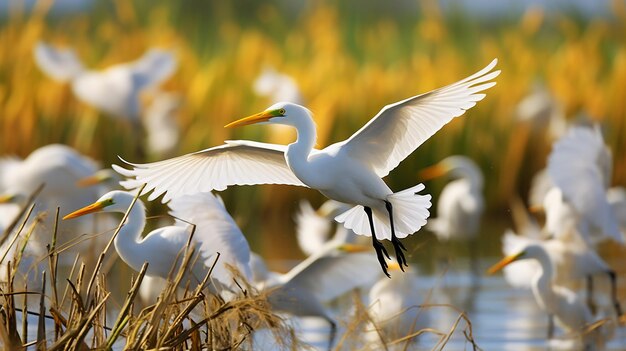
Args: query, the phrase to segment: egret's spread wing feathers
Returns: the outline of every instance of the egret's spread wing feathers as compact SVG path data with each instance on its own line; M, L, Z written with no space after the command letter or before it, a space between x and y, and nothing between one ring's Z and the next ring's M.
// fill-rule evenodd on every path
M486 96L480 93L496 84L492 80L499 75L500 71L492 71L498 60L494 59L488 66L473 75L451 85L386 106L371 120L351 137L343 143L343 147L350 157L356 158L368 165L381 177L385 176L410 154L435 133L454 118L461 115Z
M605 235L610 237L619 242L624 242L619 230L618 223L607 199L605 187L605 176L602 169L605 162L606 150L602 136L599 131L585 127L573 127L565 136L555 143L548 160L548 173L565 198L583 218L581 223L583 232L587 232L585 226L598 229Z
M248 141L227 141L224 145L166 160L147 164L137 164L127 163L134 169L125 169L113 164L114 169L121 174L132 179L119 183L127 189L137 188L146 183L145 193L154 190L149 198L150 202L164 193L163 203L176 196L187 195L215 190L222 190L231 185L281 184L305 186L293 173L287 165L284 155L286 146Z
M248 243L243 234L225 208L220 198L210 193L199 193L194 195L176 197L168 204L171 209L170 214L176 217L195 224L196 228L193 239L199 246L199 251L207 269L212 266L216 258L216 253L220 252L220 257L211 276L226 284L232 284L231 275L226 264L236 267L249 281L252 276L250 268L250 249ZM188 226L186 222L181 225Z
M282 278L284 283L283 288L287 290L291 288L305 290L311 292L320 302L328 301L337 297L356 287L372 284L378 279L378 275L370 273L379 270L379 264L377 258L370 253L338 253L340 252L328 253L312 256L294 268Z

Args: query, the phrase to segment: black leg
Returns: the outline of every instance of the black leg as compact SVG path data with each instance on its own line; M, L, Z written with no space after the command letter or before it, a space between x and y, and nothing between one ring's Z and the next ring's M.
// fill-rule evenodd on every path
M622 316L622 310L617 295L617 283L616 278L617 280L616 273L612 270L611 270L606 273L608 273L611 280L611 285L612 297L615 309L618 317Z
M589 274L586 278L587 292L587 304L593 316L594 314L595 316L596 308L595 310L595 305L593 299L593 276Z
M336 337L336 333L337 329L336 324L332 319L327 319L330 325L330 332L328 349L329 351L333 350L333 346L335 337Z
M396 236L395 231L393 219L393 215L392 204L388 201L385 200L385 205L387 210L389 214L391 230L391 241L394 247L397 261L402 271L404 271L404 266L408 267L408 266L403 250L406 251L406 249L404 246Z
M553 338L554 334L554 321L553 316L554 315L550 314L548 316L548 340L550 340Z
M368 217L370 225L372 237L372 243L377 255L378 260L385 275L390 278L390 276L387 270L388 265L385 260L385 255L389 260L389 256L383 245L378 241L376 237L373 219L372 211L370 207L364 206L364 209Z

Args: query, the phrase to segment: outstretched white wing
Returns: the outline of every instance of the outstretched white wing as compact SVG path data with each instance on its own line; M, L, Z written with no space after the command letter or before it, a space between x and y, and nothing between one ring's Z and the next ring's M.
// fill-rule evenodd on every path
M279 279L285 290L304 290L310 292L320 301L325 302L333 299L356 287L372 284L379 279L379 275L371 273L379 271L379 264L377 258L371 252L353 253L342 252L337 249L336 243L330 242L326 247L297 265Z
M564 197L576 210L582 217L581 228L585 236L587 230L600 229L603 234L610 237L619 242L623 242L616 217L612 210L607 198L605 185L608 178L607 158L610 159L601 134L599 130L581 126L571 128L567 134L555 143L552 151L548 159L548 173L555 184L561 191Z
M34 51L34 55L35 61L41 70L46 74L55 80L62 82L69 81L84 71L84 67L72 49L67 49L57 48L39 41L35 46Z
M385 176L410 154L435 133L454 118L461 115L485 97L481 92L495 85L491 80L498 76L500 71L492 71L498 60L494 59L488 66L473 75L451 85L386 106L372 119L363 127L347 140L333 146L340 147L342 152L346 152L349 157L355 158L368 165L381 177Z
M216 190L220 191L231 185L278 184L305 186L288 167L284 155L286 146L248 141L226 141L226 144L197 152L166 160L147 164L136 164L128 163L134 168L129 170L116 165L112 166L117 172L131 179L119 183L127 189L137 188L146 183L145 193L154 190L149 197L150 202L165 193L163 199L164 203L174 197Z
M215 266L212 277L217 279L226 284L232 284L231 275L227 265L235 267L249 280L252 276L250 268L250 249L247 241L243 234L225 208L220 198L210 193L200 193L193 195L175 197L168 205L171 209L170 214L175 217L189 222L196 225L193 241L198 243L199 251L207 269L211 267L215 261L219 251L220 257ZM189 224L180 223L185 226Z

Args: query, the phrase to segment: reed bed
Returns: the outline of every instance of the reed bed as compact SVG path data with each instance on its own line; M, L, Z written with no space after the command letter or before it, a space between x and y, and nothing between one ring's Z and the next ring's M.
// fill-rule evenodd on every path
M137 350L141 349L194 350L208 349L215 350L256 349L252 339L253 333L260 329L270 330L276 349L295 350L303 347L284 318L273 311L267 299L271 291L259 291L241 275L235 274L239 290L233 298L227 300L208 291L212 267L195 289L181 288L181 283L195 256L191 247L193 229L186 249L179 257L180 266L173 266L166 286L154 304L140 308L136 300L141 282L145 276L148 264L144 264L141 271L129 277L113 273L112 277L102 268L105 257L115 253L111 248L112 242L127 218L123 218L108 244L100 254L93 269L89 270L78 254L67 276L59 275L59 255L70 254L55 247L56 231L45 258L48 264L46 268L33 274L41 277L41 290L35 291L28 288L28 277L19 276L16 271L22 257L21 252L12 257L7 255L11 246L17 245L22 253L34 228L40 223L32 220L36 191L24 206L16 227L8 229L2 236L11 243L3 254L0 263L7 271L7 278L0 288L0 345L13 350L34 347L38 350ZM448 308L458 311L458 318L448 331L441 331L431 328L421 329L392 341L380 336L386 345L409 345L416 338L425 333L433 333L439 340L431 350L442 350L455 332L460 330L474 350L480 350L473 337L471 321L464 312L449 305L424 304L413 308L425 309ZM366 306L355 291L353 299L354 311L346 323L345 330L334 350L368 348L362 342L362 335L369 329L378 327L373 321ZM120 280L130 279L130 289L125 293L121 304L110 303L111 295L119 292L108 285L114 285L119 290ZM36 329L36 340L27 339L31 329ZM36 327L27 325L35 320ZM54 217L59 220L59 208Z

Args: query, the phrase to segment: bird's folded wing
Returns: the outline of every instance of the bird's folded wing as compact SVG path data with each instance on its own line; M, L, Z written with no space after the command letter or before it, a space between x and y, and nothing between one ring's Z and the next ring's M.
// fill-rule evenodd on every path
M208 270L215 263L215 267L212 273L212 278L216 278L225 284L230 285L234 284L227 264L239 270L242 275L251 280L252 276L250 268L250 249L246 239L234 220L227 211L219 197L210 193L200 193L193 195L189 195L175 198L167 205L171 208L170 215L196 225L193 240L199 244L199 252ZM216 263L215 262L218 251L221 255Z
M304 289L312 293L322 302L331 300L357 287L372 284L379 278L380 267L377 258L370 252L362 253L348 253L332 255L327 255L321 254L310 257L295 267L281 278L284 289Z
M500 71L492 71L498 60L494 59L488 66L473 75L451 85L386 106L372 119L351 137L342 143L342 149L351 157L356 158L372 168L378 176L384 177L411 153L452 119L461 115L485 97L481 92L495 85L491 80L498 76Z
M602 137L598 130L585 127L574 127L562 138L554 144L553 149L548 159L548 174L555 184L562 192L565 198L585 220L616 241L623 242L616 218L607 199L605 184L604 165L608 156Z
M224 145L166 160L147 164L136 164L128 163L133 169L125 169L113 164L113 168L122 175L131 179L119 183L127 189L137 188L146 183L144 193L154 190L149 198L150 202L165 193L163 199L164 203L177 196L187 195L215 190L222 190L231 185L278 184L305 186L293 173L288 166L284 156L286 146L246 141L227 141Z

